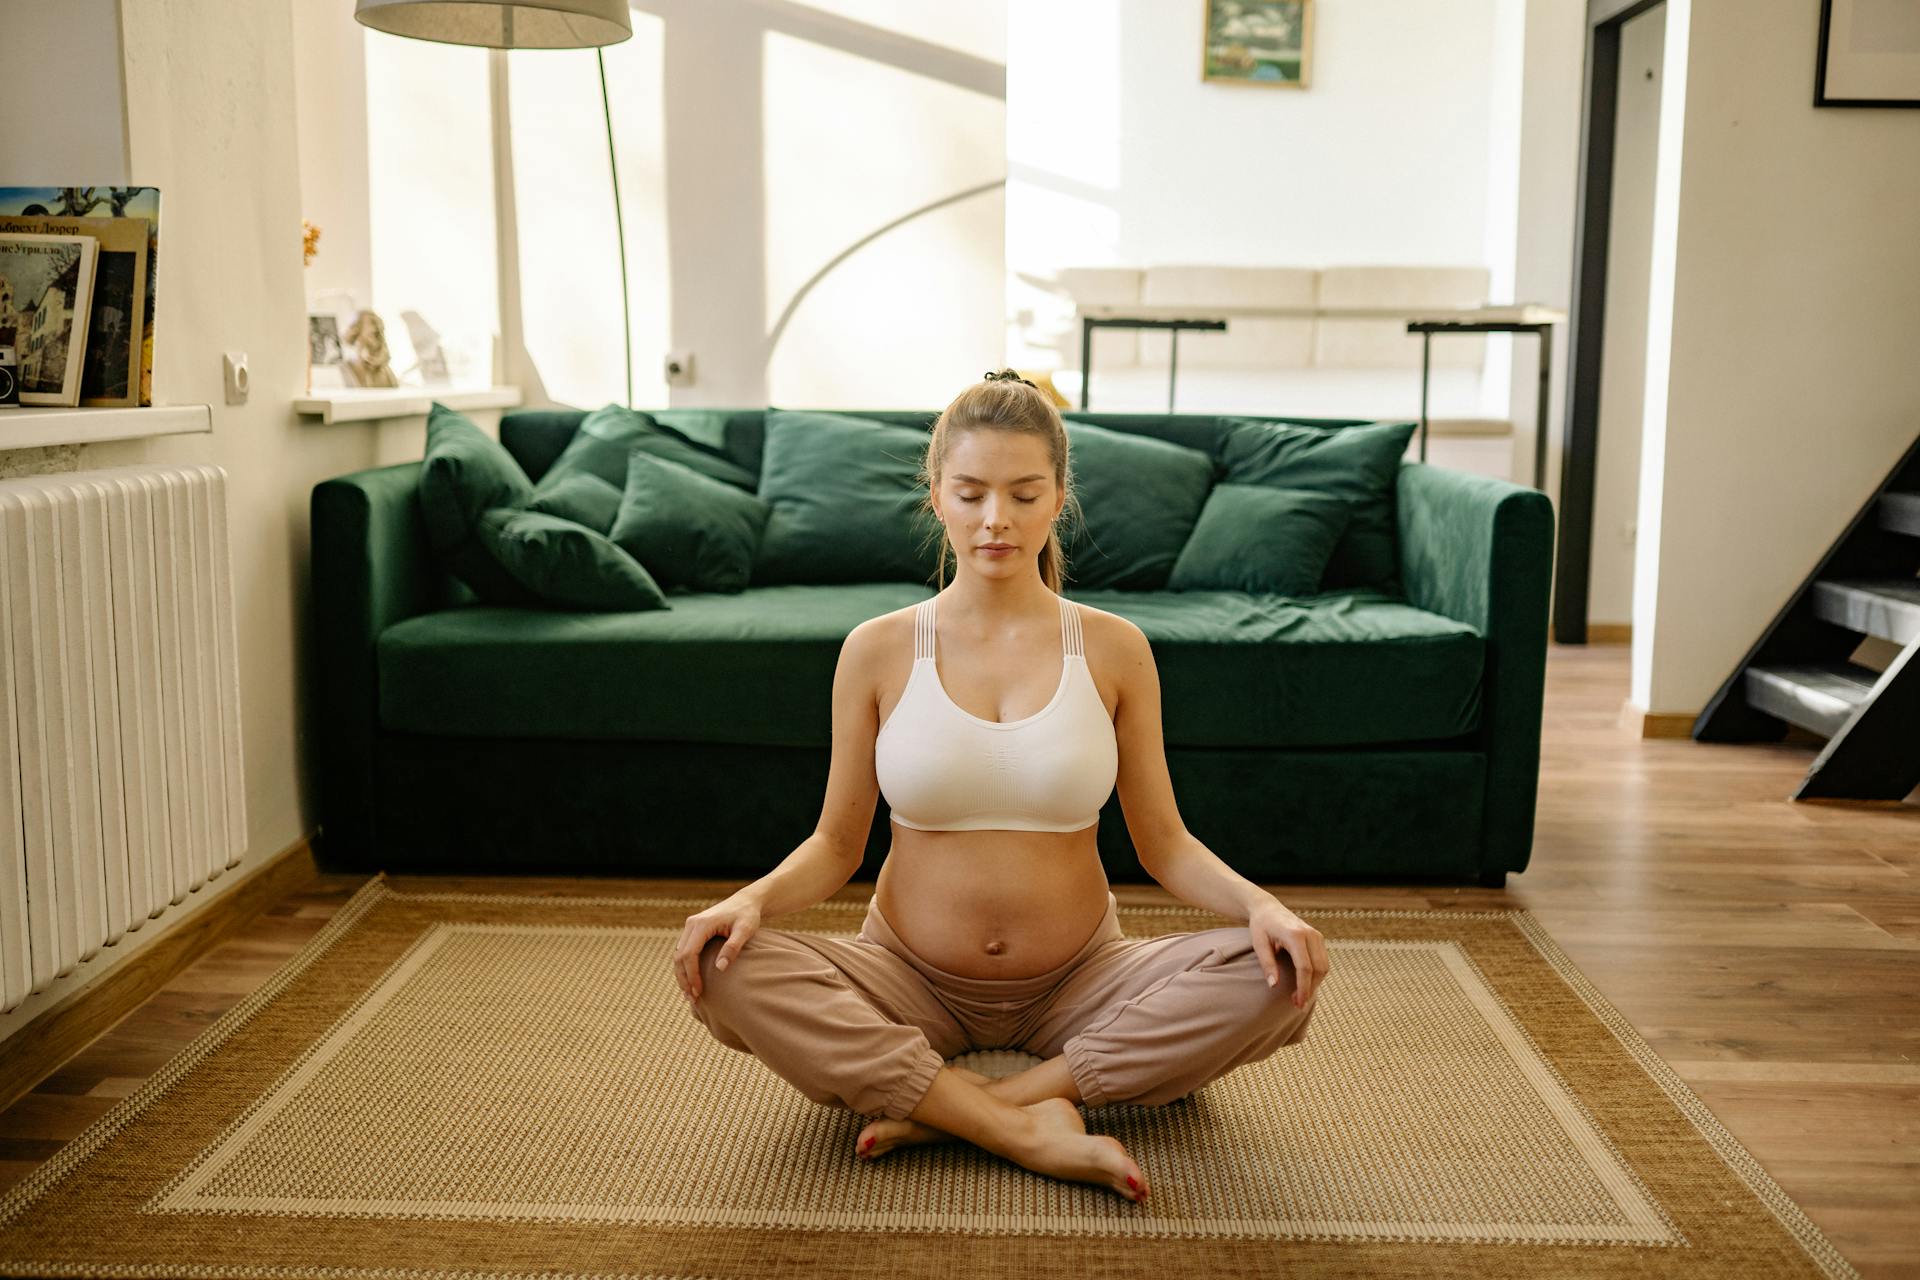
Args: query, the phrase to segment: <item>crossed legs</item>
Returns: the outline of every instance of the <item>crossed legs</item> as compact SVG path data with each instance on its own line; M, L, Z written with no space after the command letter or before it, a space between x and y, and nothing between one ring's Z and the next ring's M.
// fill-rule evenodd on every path
M902 1145L959 1137L1042 1173L1109 1186L1130 1199L1145 1198L1146 1177L1116 1139L1087 1135L1076 1102L1164 1105L1239 1065L1303 1039L1314 1003L1294 1008L1291 960L1278 956L1281 981L1269 989L1245 928L1226 928L1147 939L1116 939L1104 945L1032 1010L1017 1045L1044 1058L1040 1065L998 1081L945 1066L945 1059L976 1046L922 976L878 943L762 928L750 939L724 974L712 968L722 939L711 940L701 956L702 994L692 1011L724 1045L754 1054L810 1098L878 1116L856 1139L856 1154L870 1159Z

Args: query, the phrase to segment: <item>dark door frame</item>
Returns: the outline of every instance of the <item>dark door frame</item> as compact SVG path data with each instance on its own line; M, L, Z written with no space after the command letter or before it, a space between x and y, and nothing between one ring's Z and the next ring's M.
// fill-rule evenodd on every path
M1559 530L1552 623L1554 641L1565 644L1586 643L1598 437L1599 394L1605 335L1605 314L1621 37L1623 24L1665 0L1588 0L1580 159L1569 336L1569 371L1562 443Z

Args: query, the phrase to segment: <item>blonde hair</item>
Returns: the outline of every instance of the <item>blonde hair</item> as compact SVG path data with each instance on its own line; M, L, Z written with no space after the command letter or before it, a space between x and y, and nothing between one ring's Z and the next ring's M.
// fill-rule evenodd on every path
M1058 409L1045 393L1011 369L1000 369L960 393L935 420L919 479L924 486L920 507L935 518L940 545L935 581L936 591L946 586L950 558L957 574L957 554L933 504L955 432L986 430L1038 436L1045 444L1057 484L1067 497L1039 555L1039 573L1046 586L1059 595L1066 577L1066 559L1058 528L1069 512L1079 513L1078 496L1070 481L1069 441Z

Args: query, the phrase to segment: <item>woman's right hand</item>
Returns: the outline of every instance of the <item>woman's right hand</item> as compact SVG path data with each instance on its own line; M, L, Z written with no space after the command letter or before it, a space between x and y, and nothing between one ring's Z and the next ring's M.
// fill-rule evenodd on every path
M708 941L716 934L727 938L716 959L716 969L724 971L761 924L761 910L755 901L736 894L686 918L682 934L672 957L676 979L689 1001L696 1001L701 993L700 957Z

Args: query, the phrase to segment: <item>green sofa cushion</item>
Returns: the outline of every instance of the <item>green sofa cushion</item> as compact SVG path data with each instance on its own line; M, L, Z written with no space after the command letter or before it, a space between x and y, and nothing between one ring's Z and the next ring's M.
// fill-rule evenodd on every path
M622 490L597 476L583 470L574 470L551 480L545 478L536 486L528 509L577 523L604 535L612 528L621 506Z
M674 462L636 449L630 456L628 479L610 533L611 540L645 566L664 587L701 591L739 592L748 585L756 551L772 508L756 496Z
M921 507L925 494L918 481L929 439L926 431L829 413L768 409L759 494L772 508L751 570L753 585L906 581L931 584L937 567L940 523Z
M1154 590L1166 587L1174 565L1199 520L1214 479L1214 463L1207 453L1165 441L1080 422L1067 422L1070 462L1080 510L1066 512L1061 529L1069 581L1075 589L1117 589Z
M482 514L477 533L478 540L502 569L543 605L582 610L663 610L669 607L659 586L642 565L602 535L581 524L539 512L501 507Z
M671 611L570 615L473 607L422 614L385 629L377 645L380 716L387 730L458 736L611 739L808 746L830 745L832 679L843 639L859 622L928 597L928 586L877 582L863 584L752 586L740 594L700 593L673 596ZM1170 747L1336 746L1448 739L1473 731L1480 717L1484 643L1475 629L1371 591L1293 600L1242 593L1092 591L1070 597L1131 619L1151 639L1161 680L1165 743Z
M715 479L751 491L755 485L755 475L723 455L658 422L652 415L614 403L584 415L571 441L542 478L542 484L554 483L569 473L585 471L622 490L626 486L628 453L637 449L678 462Z
M1322 589L1373 588L1400 594L1396 533L1395 486L1401 462L1416 423L1369 424L1328 429L1254 419L1222 417L1222 431L1216 455L1226 482L1308 489L1341 497L1353 506L1350 520L1322 576Z
M1344 498L1316 491L1223 482L1212 489L1193 532L1180 552L1167 584L1169 590L1235 590L1305 597L1318 592L1323 571L1350 518L1351 506Z
M447 569L486 603L533 606L539 599L498 563L479 537L481 516L491 508L523 508L533 499L534 489L525 472L501 444L455 410L434 401L428 415L424 456L418 486L420 508L430 546Z

